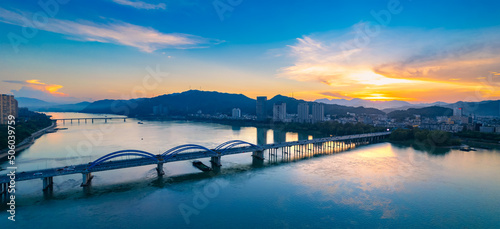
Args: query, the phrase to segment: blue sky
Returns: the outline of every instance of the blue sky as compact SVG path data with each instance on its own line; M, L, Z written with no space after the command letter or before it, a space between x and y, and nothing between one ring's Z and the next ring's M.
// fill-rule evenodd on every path
M308 100L323 98L359 98L379 100L398 99L417 102L499 99L499 77L500 3L493 1L422 1L418 0L384 1L267 1L227 0L205 1L102 0L98 1L52 0L58 3L58 11L53 15L48 15L37 1L3 1L0 5L0 74L2 93L13 93L17 96L36 97L54 101L73 101L150 96L183 91L192 88L245 94L249 96L284 94ZM144 89L140 87L149 66L169 73L156 87ZM28 36L22 32L25 25L29 28L35 27L36 34ZM20 36L23 42L13 48L12 35ZM33 21L33 15L47 15L47 21Z

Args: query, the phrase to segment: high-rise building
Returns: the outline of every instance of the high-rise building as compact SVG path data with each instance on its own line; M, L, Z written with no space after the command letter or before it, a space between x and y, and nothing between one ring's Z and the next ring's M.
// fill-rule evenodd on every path
M238 108L233 108L232 111L232 118L241 118L241 110Z
M17 118L18 116L18 103L16 99L15 100L13 95L0 94L0 124L7 124L9 119L8 120L9 115L12 115Z
M324 105L319 103L314 103L312 106L312 122L320 122L324 121Z
M301 122L308 122L309 120L309 107L308 103L302 103L298 104L298 121Z
M168 113L168 107L161 104L157 106L153 106L153 114L156 115L167 115Z
M262 97L257 97L256 106L256 110L257 120L266 120L267 118L267 109L266 111L267 97L265 96L260 96Z
M274 104L273 109L273 120L276 121L280 121L284 122L286 119L286 103L283 103L282 102Z
M459 117L463 116L463 109L460 107L455 107L453 110L453 116Z

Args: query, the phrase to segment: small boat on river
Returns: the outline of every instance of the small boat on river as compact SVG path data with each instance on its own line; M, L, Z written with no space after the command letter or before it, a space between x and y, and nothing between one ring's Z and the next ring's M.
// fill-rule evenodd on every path
M193 166L205 172L210 171L213 169L208 166L204 164L200 161L199 160L195 160L194 162L193 160Z

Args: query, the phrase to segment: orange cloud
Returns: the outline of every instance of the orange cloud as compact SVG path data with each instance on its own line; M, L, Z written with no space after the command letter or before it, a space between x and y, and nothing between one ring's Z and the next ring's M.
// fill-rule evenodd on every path
M57 96L69 96L66 94L58 91L58 90L64 87L62 85L52 84L48 84L41 82L40 81L36 79L31 79L33 80L27 80L25 81L28 87L33 88L33 89L42 91L47 92L52 95Z
M500 58L497 54L500 49L500 33L499 27L482 29L482 32L489 36L477 36L477 31L463 31L459 32L435 30L423 31L418 30L388 29L378 36L372 38L368 45L354 46L346 51L344 44L353 42L350 38L350 32L334 31L330 33L312 35L297 39L296 43L288 46L288 53L294 63L280 69L277 76L303 82L309 81L317 82L327 85L337 93L334 97L339 94L346 97L374 100L400 100L426 102L439 101L453 102L460 101L474 101L500 98L500 74L497 70L500 66ZM328 96L319 91L310 92L317 98Z

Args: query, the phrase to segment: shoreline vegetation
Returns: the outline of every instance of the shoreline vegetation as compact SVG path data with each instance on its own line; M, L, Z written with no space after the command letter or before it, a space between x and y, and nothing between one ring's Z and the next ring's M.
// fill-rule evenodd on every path
M397 129L393 131L389 138L390 141L401 143L402 142L418 142L426 146L446 147L453 146L460 146L462 143L461 139L460 139L449 132L437 130L427 130L416 128L412 128L410 129Z
M19 116L16 120L15 130L16 154L25 149L29 147L33 143L35 139L41 136L46 133L51 132L57 125L46 115L42 113L34 112L30 111L26 109L19 109ZM8 154L8 138L7 125L0 125L0 129L5 130L0 132L0 160L4 160Z

